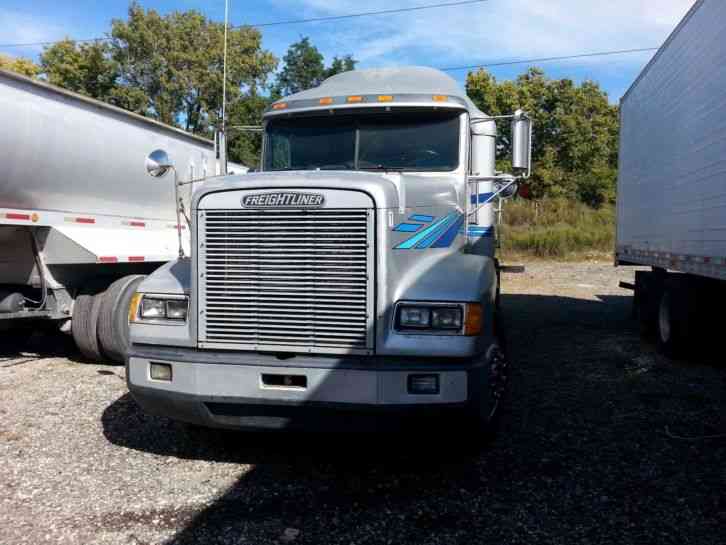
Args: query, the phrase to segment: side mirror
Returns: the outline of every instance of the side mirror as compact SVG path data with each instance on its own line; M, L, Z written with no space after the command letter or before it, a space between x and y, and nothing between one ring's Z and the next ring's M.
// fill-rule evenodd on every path
M532 121L526 113L521 110L517 110L514 115L511 128L512 136L512 168L516 171L525 171L527 176L531 170L532 123Z
M167 153L161 149L157 149L148 155L145 162L145 166L148 174L155 178L163 177L169 170L173 168L173 165Z

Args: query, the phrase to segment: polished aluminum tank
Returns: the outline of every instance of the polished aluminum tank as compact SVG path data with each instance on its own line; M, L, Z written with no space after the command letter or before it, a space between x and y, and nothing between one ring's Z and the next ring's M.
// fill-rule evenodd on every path
M173 183L152 181L144 170L144 159L153 149L162 148L166 150L177 168L182 181L216 175L216 160L212 142L155 121L14 73L0 70L0 209L23 210L46 210L90 216L100 215L175 221Z

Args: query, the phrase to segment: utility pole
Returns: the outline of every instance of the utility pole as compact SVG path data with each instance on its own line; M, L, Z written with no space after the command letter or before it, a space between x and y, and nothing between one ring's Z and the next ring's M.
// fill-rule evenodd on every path
M227 152L226 129L226 95L227 73L227 63L228 33L229 0L225 0L224 42L223 49L223 79L222 116L219 142L219 146L221 169L221 175L227 175Z

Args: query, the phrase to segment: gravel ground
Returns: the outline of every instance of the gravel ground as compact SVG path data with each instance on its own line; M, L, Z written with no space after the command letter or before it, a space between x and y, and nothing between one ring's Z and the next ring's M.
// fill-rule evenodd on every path
M331 437L327 436L198 433L170 421L143 415L126 392L122 367L81 364L69 344L58 338L37 335L18 347L5 342L0 353L0 543L192 544L337 543L432 543L723 543L726 506L724 459L726 440L697 438L726 432L723 368L711 362L676 362L658 357L650 346L641 343L629 318L631 295L617 287L619 280L632 280L633 271L595 263L531 263L524 275L505 275L504 304L513 370L513 386L497 441L479 455L466 454L432 436L421 442L404 442L388 436Z

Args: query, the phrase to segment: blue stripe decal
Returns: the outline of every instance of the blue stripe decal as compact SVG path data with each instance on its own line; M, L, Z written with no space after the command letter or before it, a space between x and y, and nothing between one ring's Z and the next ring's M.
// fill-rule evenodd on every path
M424 249L428 248L441 236L445 233L452 224L452 223L456 222L460 214L456 213L452 213L445 217L446 221L438 228L418 243L416 246L417 249Z
M394 228L393 231L400 232L407 232L412 233L417 231L424 226L421 224L401 223Z
M431 248L447 248L452 244L456 237L459 233L460 229L464 222L464 215L459 215L455 223L437 240L432 244Z
M415 215L410 216L409 220L413 221L417 221L421 222L428 223L432 222L435 218L434 216L426 215L415 214Z
M477 195L472 195L471 198L471 203L474 204L486 204L494 195L494 193L490 192L488 193L483 193L478 195L478 202L477 199Z
M446 221L452 216L456 214L450 214L449 216L445 216L412 237L404 241L394 248L397 249L411 249L415 246L422 240L435 231L443 224L445 225Z

